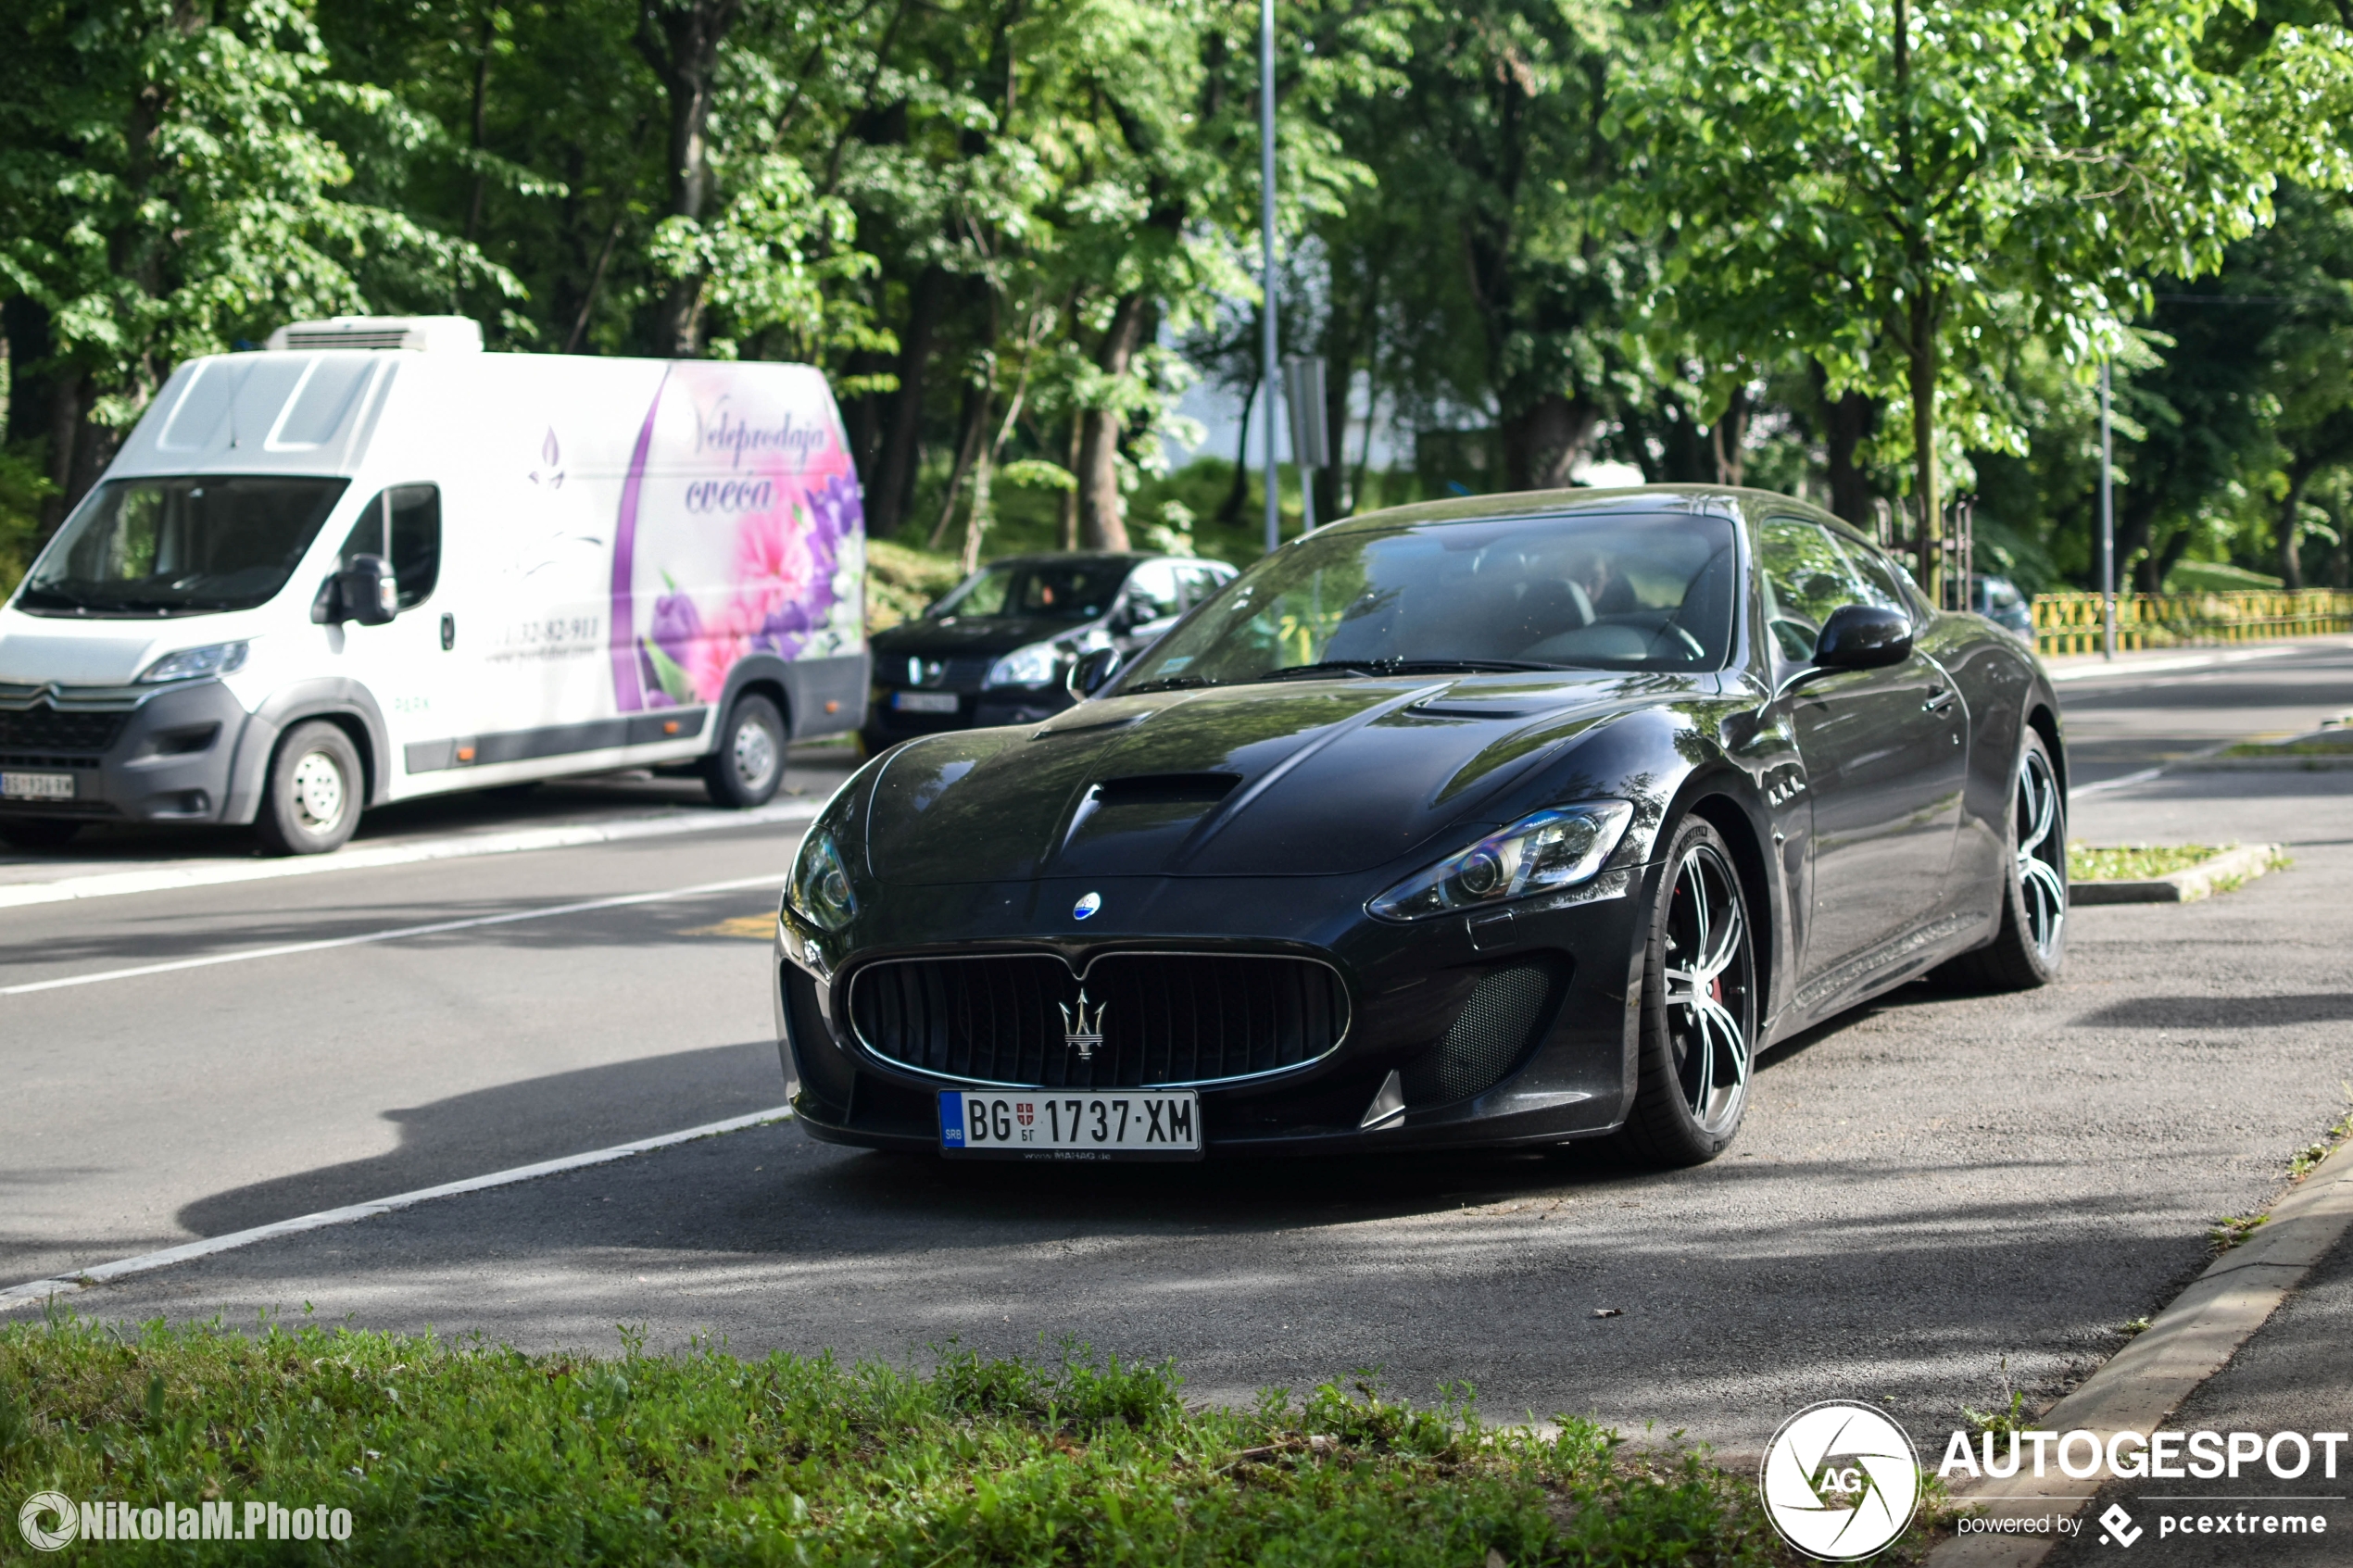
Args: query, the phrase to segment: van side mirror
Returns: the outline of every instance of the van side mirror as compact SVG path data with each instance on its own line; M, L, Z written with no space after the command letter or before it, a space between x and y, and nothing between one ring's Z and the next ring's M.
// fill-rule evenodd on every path
M311 621L324 624L339 624L348 620L367 626L391 623L397 611L397 581L388 564L379 556L363 554L353 557L347 567L325 579L311 608Z
M1912 649L1912 630L1909 618L1900 611L1879 606L1850 603L1831 612L1818 638L1812 661L1820 668L1835 670L1860 670L1884 667L1902 662Z
M1075 699L1085 700L1101 690L1125 663L1120 650L1114 647L1098 647L1081 656L1071 668L1066 684L1069 693Z

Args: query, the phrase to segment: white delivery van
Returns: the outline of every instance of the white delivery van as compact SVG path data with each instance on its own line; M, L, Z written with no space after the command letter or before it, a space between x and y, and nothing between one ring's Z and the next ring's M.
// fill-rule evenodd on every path
M265 351L201 358L181 367L0 613L0 834L20 844L57 843L90 821L252 824L271 851L312 853L342 845L364 808L419 796L644 765L698 765L720 804L755 806L777 789L789 739L854 729L867 696L862 498L837 411L822 374L806 366L487 354L471 320L351 318L282 328Z

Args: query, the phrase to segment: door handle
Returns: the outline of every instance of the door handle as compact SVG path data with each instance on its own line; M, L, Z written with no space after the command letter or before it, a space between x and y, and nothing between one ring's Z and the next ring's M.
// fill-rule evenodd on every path
M1936 712L1948 707L1955 701L1955 692L1949 687L1938 687L1931 691L1922 705L1922 711Z
M443 651L449 651L454 648L456 638L456 625L454 614L445 613L440 617L439 627L439 643Z

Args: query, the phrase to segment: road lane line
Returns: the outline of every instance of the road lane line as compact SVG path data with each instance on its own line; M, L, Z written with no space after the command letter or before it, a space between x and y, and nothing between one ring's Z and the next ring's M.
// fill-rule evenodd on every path
M791 1119L791 1107L782 1106L628 1143L305 1215L97 1265L67 1274L0 1289L0 1311L40 1302L115 1279L243 1248L278 1237L363 1220L435 1199L513 1185L548 1175L615 1161L665 1148Z
M579 823L468 836L451 836L371 848L348 848L330 854L270 860L238 861L180 869L100 873L61 878L53 882L0 884L0 909L410 864L444 859L597 845L766 824L803 822L814 817L823 803L811 799L739 811L673 814L607 823Z
M665 891L615 897L556 906L363 933L346 936L230 952L0 987L0 997L16 996L244 961L289 956L472 928L690 897L706 894L762 886L781 889L788 872L780 872Z
M2047 671L2050 681L2061 683L2105 678L2126 679L2138 675L2181 671L2217 669L2246 661L2294 654L2310 654L2342 650L2328 645L2285 644L2268 647L2233 649L2139 661L2117 663L2102 662L2063 668Z

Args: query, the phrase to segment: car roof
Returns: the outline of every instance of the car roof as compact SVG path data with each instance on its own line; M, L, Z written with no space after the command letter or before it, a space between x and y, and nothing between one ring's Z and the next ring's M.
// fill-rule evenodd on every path
M1763 512L1795 513L1866 543L1874 543L1866 533L1818 505L1780 493L1746 487L1696 484L1658 484L1611 488L1573 488L1491 494L1408 504L1358 515L1329 525L1333 529L1370 529L1425 524L1468 523L1534 516L1571 514L1655 513L1663 509L1681 510L1696 515L1730 516L1755 522Z

